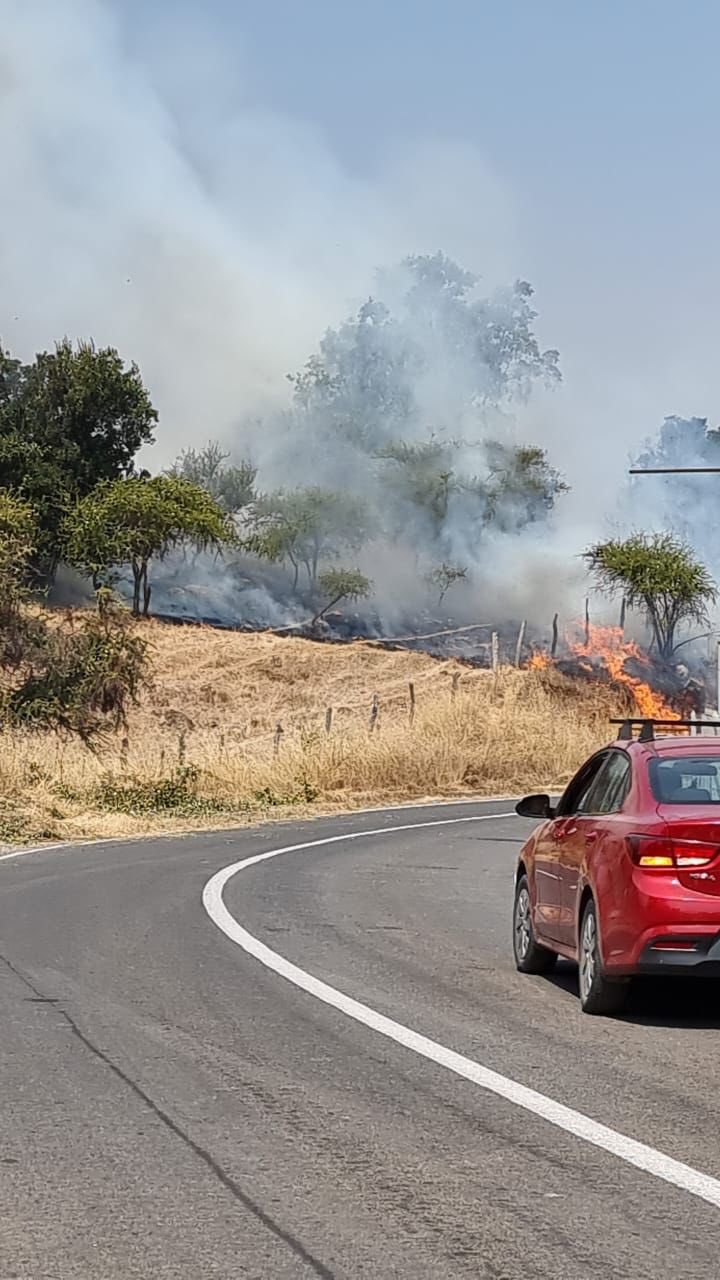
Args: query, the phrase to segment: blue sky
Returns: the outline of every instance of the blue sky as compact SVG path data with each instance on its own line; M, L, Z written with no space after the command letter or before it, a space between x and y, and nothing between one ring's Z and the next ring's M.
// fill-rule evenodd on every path
M315 0L233 4L225 0L204 10L246 52L258 98L314 122L346 165L371 172L379 138L435 135L468 140L482 149L492 167L520 193L530 221L545 229L554 226L588 251L603 254L606 245L643 261L656 252L671 256L664 269L692 258L700 235L711 248L718 211L717 145L718 133L717 51L720 46L720 5L694 0L683 6L663 0L579 0L503 1L366 0L362 5Z

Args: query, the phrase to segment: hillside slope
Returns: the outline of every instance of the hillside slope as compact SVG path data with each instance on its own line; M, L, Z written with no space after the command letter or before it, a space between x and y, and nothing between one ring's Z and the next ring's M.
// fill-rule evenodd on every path
M342 645L149 622L139 626L151 645L153 684L131 716L128 728L95 753L47 735L2 734L0 761L0 841L125 834L215 825L415 799L509 793L562 782L592 748L609 736L607 720L617 709L608 690L568 681L552 673L504 670L496 674L406 651L389 652L365 642Z

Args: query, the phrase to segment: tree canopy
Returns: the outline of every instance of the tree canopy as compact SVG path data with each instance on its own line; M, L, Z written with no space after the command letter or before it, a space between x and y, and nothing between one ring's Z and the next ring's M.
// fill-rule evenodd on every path
M555 385L560 379L557 350L541 350L532 326L537 315L531 305L532 287L522 280L485 298L478 295L477 278L441 254L409 257L378 280L382 298L370 298L337 330L329 329L302 371L291 375L296 405L324 426L372 452L423 423L430 403L442 405L451 429L463 414L526 399L536 383Z
M204 489L229 513L236 514L248 506L255 496L256 469L246 459L237 464L229 463L230 453L224 450L217 441L210 440L201 449L189 448L182 451L171 468L169 474L179 476Z
M40 529L37 550L43 572L51 579L62 553L60 534L64 514L73 501L88 494L98 483L133 473L135 456L142 445L151 442L157 417L136 365L126 368L117 351L85 342L75 345L63 338L52 353L40 352L31 364L24 365L0 349L0 485L15 489L35 505Z
M646 511L657 524L672 529L680 539L693 545L701 556L712 563L717 555L716 518L717 476L677 474L632 477L628 495L634 510ZM720 429L710 427L707 419L698 417L686 418L674 415L665 418L655 439L647 441L643 450L633 460L633 465L643 469L655 467L707 467L720 466Z
M357 569L335 567L324 571L318 575L317 586L319 595L324 598L325 602L315 616L312 622L317 622L336 605L345 600L355 601L366 598L372 593L372 582Z
M129 630L127 611L108 597L99 597L98 610L65 629L50 625L46 617L30 606L25 572L37 535L36 514L30 504L6 490L0 489L0 726L46 729L77 735L88 743L124 723L129 705L136 700L145 678L147 646Z
M310 450L323 489L342 485L368 499L375 535L407 541L429 564L458 553L453 537L460 517L476 543L490 527L512 534L529 523L546 519L567 486L539 446L506 443L502 432L514 405L526 401L535 387L554 387L560 380L557 350L541 348L536 335L531 285L522 281L484 297L475 276L440 253L411 257L378 276L377 292L340 326L328 329L304 368L291 376L293 399L283 438L292 470L303 467Z
M660 657L669 660L677 646L677 630L682 623L706 623L708 607L717 600L716 587L707 569L687 546L669 532L651 534L637 533L623 540L616 539L596 544L585 552L584 557L600 589L611 595L622 594L629 607L640 609L645 616Z
M160 475L152 478L130 477L101 485L78 503L65 522L64 537L67 561L92 578L96 585L114 580L121 566L130 566L133 577L133 613L149 614L151 594L148 571L151 560L163 560L171 550L189 544L201 550L217 550L236 541L234 523L207 491L181 477Z
M372 530L371 515L365 502L348 493L332 491L314 486L290 491L279 491L258 497L252 509L243 542L246 549L268 560L291 563L294 574L294 588L298 583L299 569L305 568L310 589L315 589L322 562L336 560L344 550L359 550L368 539Z

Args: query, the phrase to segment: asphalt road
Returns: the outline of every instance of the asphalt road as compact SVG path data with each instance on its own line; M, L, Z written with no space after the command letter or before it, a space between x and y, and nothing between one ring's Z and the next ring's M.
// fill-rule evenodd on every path
M201 905L203 886L220 867L266 849L334 834L508 809L486 806L402 811L235 833L39 852L0 865L0 1278L30 1280L251 1277L255 1280L373 1277L556 1280L712 1280L720 1273L719 1209L560 1129L367 1028L270 972L218 930ZM255 865L228 881L224 902L246 930L302 969L409 1028L711 1176L720 1179L719 1002L713 987L640 989L622 1022L582 1017L570 967L550 980L516 975L510 952L509 924L514 856L528 824L513 818L400 831L308 849Z

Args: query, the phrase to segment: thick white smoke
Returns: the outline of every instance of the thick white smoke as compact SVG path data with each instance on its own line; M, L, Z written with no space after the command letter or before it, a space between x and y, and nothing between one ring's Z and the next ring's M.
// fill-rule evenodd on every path
M232 442L242 422L274 419L290 396L285 374L301 366L327 326L339 324L374 288L376 268L440 248L481 277L483 292L519 276L550 278L554 265L529 258L514 196L468 142L421 138L379 139L373 176L352 172L305 122L282 115L266 97L241 42L207 15L137 8L130 23L122 0L0 0L0 144L4 192L0 208L1 337L14 353L26 359L64 334L112 345L139 364L161 416L156 445L146 460L155 470L169 463L182 447L215 437ZM476 548L458 524L451 529L454 558L472 563L483 584L483 599L466 602L469 613L549 618L555 608L579 609L586 586L578 552L607 526L626 475L627 451L653 429L661 414L638 404L636 383L629 383L627 420L604 425L604 413L618 410L618 394L605 395L606 371L599 376L566 316L565 333L571 335L569 386L551 395L539 393L505 430L549 449L551 459L573 486L540 544L536 531ZM286 439L263 429L248 438L265 484L291 483ZM422 393L430 416L442 414L445 391L441 365ZM405 562L385 559L381 574L394 598L407 577ZM567 376L563 336L540 316L541 346L559 345ZM551 320L561 320L556 290Z
M171 461L180 446L228 433L239 417L287 399L286 373L300 366L324 329L368 293L376 265L442 244L462 258L482 244L494 246L487 267L499 279L511 270L508 199L478 153L464 144L415 141L380 156L374 181L349 174L304 123L281 116L259 97L245 66L245 55L203 16L194 21L165 7L163 25L142 18L132 27L123 25L123 6L99 0L36 0L26 5L0 0L0 147L3 158L0 258L3 310L0 332L7 346L26 358L66 333L114 345L139 363L162 417L153 465Z

